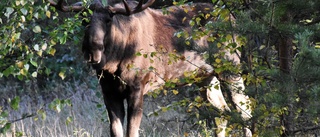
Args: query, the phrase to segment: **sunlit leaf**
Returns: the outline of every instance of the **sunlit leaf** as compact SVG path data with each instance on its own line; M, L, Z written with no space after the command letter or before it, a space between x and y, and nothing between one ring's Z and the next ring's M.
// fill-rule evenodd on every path
M61 79L64 80L66 78L65 71L60 71L62 72L58 72L60 73L58 74Z
M180 92L177 90L172 90L173 94L176 95Z
M70 116L68 116L66 120L66 125L69 125L72 121L73 123L73 118Z
M43 51L39 50L37 53L38 56L42 56Z
M34 33L40 33L41 31L41 27L38 25L34 27L33 30Z
M215 60L216 63L221 63L221 59L217 58Z
M25 22L26 21L25 16L22 15L21 18L21 22Z
M33 72L31 76L33 77L37 77L37 72Z
M15 110L18 110L19 108L20 101L20 97L18 96L15 97L15 98L11 100L10 105L11 108Z
M33 14L34 18L38 19L39 17L39 16L38 12L37 12Z
M55 56L56 49L52 48L51 48L48 53L53 56L54 54Z
M41 48L44 52L47 48L47 43L44 43L41 47Z
M163 112L167 112L168 108L166 107L161 107L161 111Z
M24 63L22 61L18 61L17 63L16 61L16 66L21 69L22 68L23 68Z
M27 15L28 11L27 9L24 8L20 9L20 10L23 15Z
M39 46L40 45L36 44L33 46L34 50L39 51Z
M28 70L24 68L22 69L20 69L20 74L26 76L28 72Z
M19 6L20 5L20 1L18 0L16 0L15 4L17 5L15 6Z
M8 19L10 16L14 11L14 9L10 7L7 7L6 10L5 15Z
M14 70L14 66L11 65L11 66L6 69L3 71L3 75L7 77L11 74L12 74Z
M48 9L46 12L46 15L49 19L51 17L51 13Z
M233 40L232 34L231 36L229 33L226 37L226 40L229 41Z
M221 48L222 44L221 43L217 43L217 47L220 48Z

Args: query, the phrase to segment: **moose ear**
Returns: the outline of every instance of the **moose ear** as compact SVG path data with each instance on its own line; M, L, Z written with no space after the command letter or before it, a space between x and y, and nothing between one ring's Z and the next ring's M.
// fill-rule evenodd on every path
M110 13L110 17L113 17L116 13L116 12L115 8L109 5L109 6L106 7L106 10L107 8L109 15Z

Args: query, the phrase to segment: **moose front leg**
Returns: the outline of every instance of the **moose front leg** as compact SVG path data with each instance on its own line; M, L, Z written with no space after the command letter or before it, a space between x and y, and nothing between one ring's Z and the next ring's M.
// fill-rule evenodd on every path
M108 113L109 118L110 122L110 125L111 137L123 137L123 123L125 114L124 107L123 99L111 98L105 97L105 102Z
M134 86L129 89L131 89L127 99L128 107L128 115L127 119L128 123L127 128L127 137L138 137L139 135L139 129L142 117L143 109L142 110L143 100L143 93L140 87L138 86Z

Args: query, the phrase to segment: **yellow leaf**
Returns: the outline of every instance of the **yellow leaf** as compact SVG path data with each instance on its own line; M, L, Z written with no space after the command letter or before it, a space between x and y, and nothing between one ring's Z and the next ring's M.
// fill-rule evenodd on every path
M46 15L49 19L51 16L51 12L50 11L46 11Z
M232 35L228 34L226 37L227 42L228 41L232 40Z
M162 112L167 112L168 108L167 110L167 107L161 107Z
M206 14L205 17L205 19L208 19L210 16L210 14Z
M221 48L222 44L221 46L221 43L217 43L217 47L220 48Z
M186 8L184 8L184 12L187 13L188 13L188 9Z
M65 73L66 72L60 71L62 72L58 72L60 73L58 74L63 81L65 78L66 78Z
M176 95L179 93L177 90L172 90L173 94Z
M200 108L202 105L203 104L197 103L196 106L198 108Z
M187 18L185 16L182 20L183 23Z
M167 90L163 90L164 95L167 95Z
M42 56L42 52L43 53L41 50L37 52L38 56Z
M18 66L18 68L22 69L24 67L24 63L21 61L17 62L16 61L16 65Z
M53 57L54 53L55 55L56 49L53 49L53 48L49 50L49 55L50 53Z
M218 58L216 59L215 60L216 63L221 63L221 59Z
M24 69L20 69L20 74L24 75L25 76L26 76L28 71L26 70L28 69L22 68Z

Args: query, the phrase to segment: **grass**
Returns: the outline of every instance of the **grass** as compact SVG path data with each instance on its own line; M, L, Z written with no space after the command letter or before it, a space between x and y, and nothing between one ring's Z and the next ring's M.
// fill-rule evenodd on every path
M106 111L103 103L103 99L96 94L100 92L99 84L96 84L97 88L95 89L90 88L90 83L77 81L72 83L62 84L59 82L55 82L61 84L53 84L48 88L41 90L32 84L11 83L3 84L1 88L5 90L0 91L1 96L0 98L2 109L10 112L6 120L13 121L10 130L4 134L0 135L0 137L16 137L20 136L27 137L105 137L109 136L109 124ZM187 132L190 134L197 134L189 130L191 126L188 122L183 121L187 115L178 113L174 110L169 110L160 114L159 116L148 116L148 113L155 111L159 106L163 106L164 102L168 103L167 100L161 99L154 99L145 95L144 112L144 116L141 125L140 135L144 137L152 137L183 136ZM50 104L55 98L64 99L70 99L72 106L65 105L59 112L50 108ZM20 96L20 100L19 109L15 110L9 107L9 98L13 98L15 96Z
M92 77L84 81L75 81L62 84L62 82L53 82L49 88L42 90L31 84L15 82L8 82L4 84L0 84L0 113L1 109L8 112L8 116L4 117L9 121L13 121L10 129L4 134L0 134L0 137L109 137L109 124L107 115L100 92L100 88L97 83L90 81L96 77ZM173 98L179 98L176 96L171 96L169 95L156 98L145 96L144 110L142 122L140 128L140 137L181 137L186 136L190 137L213 136L214 129L210 129L204 126L194 124L195 118L190 117L183 108L174 109L170 109L164 112L161 110L158 116L150 115L148 114L160 109L159 106L165 106L171 103ZM72 105L64 105L59 113L50 107L50 106L55 98L64 99L69 99ZM20 96L20 100L19 109L15 110L11 108L9 100L15 96ZM298 137L311 137L318 134L320 132L316 131L315 132L305 133L299 133L295 135ZM241 135L241 130L233 130L230 135L235 137ZM0 114L0 128L2 119ZM4 80L0 80L0 83L4 83Z
M18 135L34 137L64 137L73 136L82 137L91 136L95 137L104 136L108 128L106 123L100 120L106 116L105 111L101 108L97 108L97 103L102 103L102 99L95 96L95 91L89 89L83 84L74 88L70 88L73 86L67 85L61 85L44 93L49 95L51 91L53 98L47 97L39 94L31 95L33 94L21 95L20 106L18 110L9 109L9 115L8 119L11 120L19 119L25 115L37 114L37 111L42 110L45 112L43 115L40 113L32 117L17 121L12 124L11 132L8 132L5 136L15 136L14 134ZM54 98L53 97L64 98L70 99L72 103L72 106L67 106L62 109L59 113L49 108L50 101ZM30 89L23 89L28 93ZM77 82L73 84L79 85ZM64 92L64 94L58 92Z

